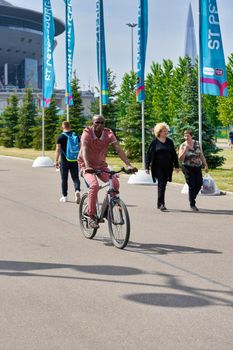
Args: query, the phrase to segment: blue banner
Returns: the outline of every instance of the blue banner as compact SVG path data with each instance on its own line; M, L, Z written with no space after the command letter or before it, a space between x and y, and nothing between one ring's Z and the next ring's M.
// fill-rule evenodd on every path
M75 38L74 34L73 13L71 1L72 0L65 0L66 12L66 88L65 101L66 105L73 105L72 86L72 74L73 58L74 46Z
M109 94L108 90L107 69L106 59L105 40L104 21L103 0L96 0L96 36L97 58L97 65L98 77L100 85L100 91L102 104L104 105L108 104Z
M147 45L148 27L148 0L139 0L138 9L138 40L137 63L137 88L136 93L138 102L141 102L145 100L145 92L144 79L145 69L146 49Z
M219 96L228 96L227 82L226 71L223 47L222 43L221 34L218 11L217 4L217 0L200 0L200 71L201 93L204 94Z
M54 38L55 29L54 22L50 0L43 0L43 53L42 86L42 107L49 107L50 105L51 99L53 92L55 80L54 65L53 60Z

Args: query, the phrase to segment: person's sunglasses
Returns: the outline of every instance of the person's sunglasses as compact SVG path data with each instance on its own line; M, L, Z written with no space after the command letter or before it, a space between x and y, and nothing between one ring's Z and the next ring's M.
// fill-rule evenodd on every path
M93 123L96 124L102 124L103 126L104 122L105 121L97 121Z

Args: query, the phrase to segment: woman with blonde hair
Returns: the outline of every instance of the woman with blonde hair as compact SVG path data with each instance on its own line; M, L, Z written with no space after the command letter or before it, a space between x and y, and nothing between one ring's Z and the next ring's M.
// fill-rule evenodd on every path
M146 157L146 171L148 174L151 168L152 178L154 182L158 179L158 189L157 208L163 211L168 210L165 206L165 193L167 181L172 182L172 176L174 165L178 173L179 167L178 159L173 142L168 136L169 131L169 127L164 121L155 125L154 129L155 139L151 143L148 149Z

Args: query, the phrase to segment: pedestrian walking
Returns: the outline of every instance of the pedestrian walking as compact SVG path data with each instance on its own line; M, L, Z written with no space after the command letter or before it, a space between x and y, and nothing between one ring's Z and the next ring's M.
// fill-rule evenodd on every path
M180 145L179 154L179 160L182 161L182 170L189 188L189 197L190 207L192 211L198 211L198 208L196 206L196 198L201 188L203 182L202 171L202 166L204 166L207 173L208 171L208 166L199 142L193 139L193 132L190 128L184 131L184 137L185 141Z
M158 187L157 208L163 211L167 210L165 203L165 193L167 182L172 182L172 173L175 166L177 173L179 170L179 166L178 159L173 142L168 136L169 131L169 127L166 123L162 122L157 124L154 128L155 139L151 143L148 149L146 157L146 171L148 174L151 169L152 178L154 182L158 179Z
M67 202L68 190L68 176L70 172L70 174L73 181L75 192L75 201L78 205L80 201L80 188L79 169L77 159L79 151L79 137L75 133L71 131L70 123L68 121L64 121L61 126L62 132L59 136L56 143L55 162L56 169L60 169L61 181L62 197L60 198L60 202Z

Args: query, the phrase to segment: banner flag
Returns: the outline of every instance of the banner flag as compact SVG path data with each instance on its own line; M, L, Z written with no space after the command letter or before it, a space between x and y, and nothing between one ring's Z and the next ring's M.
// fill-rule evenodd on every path
M105 42L104 20L103 0L96 0L96 36L97 58L97 64L98 78L100 83L101 99L103 105L104 105L108 104L109 96L108 88L107 71L106 55ZM101 56L100 58L100 54L101 52ZM100 61L101 58L101 63Z
M75 37L74 33L73 14L71 0L63 0L65 1L66 11L66 86L65 103L70 106L73 105L72 86L72 75L73 57L74 47Z
M54 38L55 29L54 22L51 5L50 0L43 0L43 52L42 85L42 107L49 107L50 105L51 99L53 92L55 80L54 65L53 60Z
M200 0L200 30L199 34L200 40L200 73L201 93L204 94L219 96L228 96L228 93L225 61L221 35L220 25L217 4L217 0Z
M145 92L144 79L145 69L146 49L147 45L148 27L148 0L139 0L138 11L138 39L137 62L137 88L136 93L138 102L141 102L145 100Z

